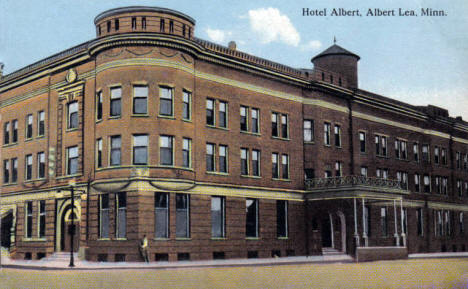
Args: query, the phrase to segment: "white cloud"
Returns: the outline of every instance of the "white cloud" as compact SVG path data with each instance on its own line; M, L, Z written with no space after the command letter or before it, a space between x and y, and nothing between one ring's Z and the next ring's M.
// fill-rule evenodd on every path
M222 44L226 41L226 38L232 35L232 32L228 31L225 31L217 29L206 28L205 31L207 34L210 40Z
M268 43L275 41L283 42L296 47L300 44L300 35L287 16L283 14L276 8L268 7L270 8L261 8L254 10L248 10L248 16L250 24L250 28L260 37L261 42Z
M318 40L310 40L308 43L301 45L301 49L304 50L317 50L321 48L322 47L322 43Z

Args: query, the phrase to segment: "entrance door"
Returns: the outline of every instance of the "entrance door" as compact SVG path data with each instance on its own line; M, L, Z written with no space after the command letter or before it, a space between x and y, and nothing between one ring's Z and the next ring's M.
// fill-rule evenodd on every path
M61 251L69 252L71 248L71 239L73 236L73 251L77 253L79 246L79 236L80 230L79 221L76 216L71 214L71 208L66 210L63 215L61 233ZM72 217L73 219L73 226L72 223Z
M6 216L1 219L1 246L5 248L10 248L11 242L11 229L13 225L13 213L8 213Z
M324 218L323 217L321 227L322 243L322 247L332 247L332 242L330 217L329 219L328 216Z

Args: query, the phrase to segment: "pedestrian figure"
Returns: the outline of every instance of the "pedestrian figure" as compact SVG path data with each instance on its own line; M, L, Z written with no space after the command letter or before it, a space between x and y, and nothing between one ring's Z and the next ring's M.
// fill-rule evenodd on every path
M140 243L140 253L144 261L148 263L149 262L148 253L148 241L146 235L146 233Z

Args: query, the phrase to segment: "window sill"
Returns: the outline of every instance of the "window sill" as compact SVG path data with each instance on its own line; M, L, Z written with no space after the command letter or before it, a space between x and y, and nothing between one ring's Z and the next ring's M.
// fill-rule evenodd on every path
M258 237L247 237L244 239L248 240L257 241L261 239Z
M225 237L211 237L211 240L214 241L224 241L228 239Z
M381 155L376 155L376 157L380 158L389 159L389 156Z
M229 176L229 173L217 172L207 171L206 174L212 175L225 176Z
M95 122L97 124L102 122L103 121L102 117L101 119L96 119Z
M24 142L28 142L33 141L33 140L32 136L31 138L25 138Z
M68 128L67 127L66 132L69 132L78 131L79 128Z
M177 241L191 241L192 239L191 238L177 237L174 239Z
M304 141L304 144L309 145L315 144L315 141Z
M5 148L17 145L19 143L17 142L13 143L5 144L1 147Z
M289 240L289 237L285 236L287 237L277 237L278 240Z
M16 182L12 183L6 183L1 186L5 187L18 185L18 183Z
M121 115L118 115L114 116L110 116L109 115L108 120L115 119L120 119L121 117Z
M240 133L254 136L260 137L261 135L262 134L254 132L246 131L241 130Z
M80 177L83 175L81 174L71 174L73 175L68 175L55 178L58 180L68 179L71 178Z
M41 139L45 138L45 135L40 135L36 136L36 139Z
M98 238L97 241L111 241L111 239L109 238Z
M48 240L45 238L29 238L25 237L21 239L23 240L21 241L26 242L44 242Z
M112 240L117 241L126 241L129 239L125 238L115 238Z
M329 144L324 144L325 147L330 148L331 148L331 145Z
M344 148L341 146L336 146L335 144L335 148L340 149Z
M290 141L291 139L290 138L286 138L282 137L273 136L270 138L277 140L286 141Z
M220 127L212 125L206 125L207 128L216 129L225 131L229 131L229 128L225 127Z
M190 123L192 123L192 119L182 119L182 121Z
M257 176L245 175L241 175L241 177L245 178L260 179L261 179L261 176Z
M170 241L170 238L153 238L154 241Z
M159 113L157 117L159 118L166 119L174 120L176 119L175 116L171 115L161 115Z
M147 114L137 114L133 113L132 115L131 113L131 117L142 117L146 118L150 117L150 115L146 113Z
M272 180L276 181L291 182L291 179L286 179L272 178Z

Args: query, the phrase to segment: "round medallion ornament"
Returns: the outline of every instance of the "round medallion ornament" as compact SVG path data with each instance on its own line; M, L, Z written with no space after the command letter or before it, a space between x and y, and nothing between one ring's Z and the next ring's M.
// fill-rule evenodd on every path
M66 80L69 84L70 83L74 82L77 78L77 74L75 70L73 69L69 69L66 76Z

